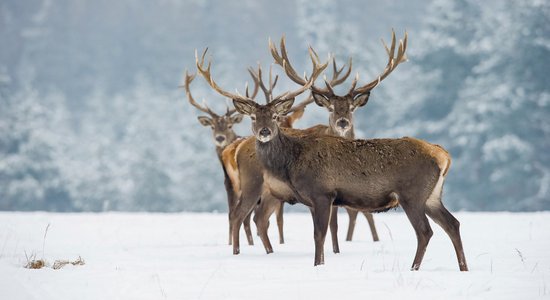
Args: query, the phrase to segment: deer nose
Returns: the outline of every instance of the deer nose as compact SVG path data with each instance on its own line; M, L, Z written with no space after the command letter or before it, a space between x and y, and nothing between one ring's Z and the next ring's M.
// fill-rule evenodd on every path
M220 135L221 136L216 136L215 140L220 143L224 141L225 139L225 137Z
M261 129L259 133L262 136L266 137L270 135L271 134L271 130L267 128L266 129L265 127Z
M347 128L349 126L349 122L345 119L342 118L337 121L337 126L343 129Z

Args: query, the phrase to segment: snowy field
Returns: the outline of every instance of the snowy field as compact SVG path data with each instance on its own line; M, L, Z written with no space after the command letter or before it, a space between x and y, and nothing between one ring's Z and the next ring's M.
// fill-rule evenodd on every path
M266 256L259 238L255 237L256 246L247 246L245 237L241 235L241 255L234 256L227 242L227 215L190 213L172 214L140 214L118 213L90 214L14 213L0 213L0 299L260 299L382 299L525 299L550 298L550 212L538 213L454 213L462 225L461 230L470 272L459 272L453 248L449 239L439 227L432 223L434 234L419 272L409 272L416 246L415 234L403 213L375 214L381 242L372 242L365 220L359 219L353 242L343 241L348 217L340 213L340 254L332 254L329 238L326 244L325 266L313 267L313 245L312 222L309 214L289 213L285 214L286 244L279 246L273 219L270 233L275 253ZM36 270L22 268L26 263L25 252L52 263L58 259L74 260L80 255L85 262L83 266L67 266L58 270L47 268ZM48 230L43 251L44 233L49 223Z

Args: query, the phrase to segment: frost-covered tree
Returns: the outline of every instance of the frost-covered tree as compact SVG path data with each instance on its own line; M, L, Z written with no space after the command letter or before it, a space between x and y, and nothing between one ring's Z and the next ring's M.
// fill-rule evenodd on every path
M16 94L8 97L2 92L0 96L0 210L35 210L70 211L74 209L64 181L59 172L64 162L63 156L67 140L70 136L68 114L63 96L53 93L46 96L39 96L29 83Z

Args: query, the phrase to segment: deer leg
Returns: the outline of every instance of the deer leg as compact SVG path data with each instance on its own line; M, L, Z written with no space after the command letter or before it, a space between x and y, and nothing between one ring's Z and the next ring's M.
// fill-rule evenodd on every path
M245 218L243 222L245 232L247 239L249 245L254 245L253 237L251 231L250 223L252 212L252 210Z
M347 208L346 208L349 218L348 230L347 231L346 241L352 241L354 230L356 223L357 216L359 211Z
M456 254L459 266L460 271L468 271L466 260L464 253L459 229L460 225L459 221L446 209L440 201L436 202L430 202L430 205L426 205L426 211L429 217L436 223L441 226L450 238L453 244Z
M279 205L276 209L276 217L279 235L279 242L280 244L284 244L284 238L283 227L284 221L283 217L284 207L284 202L280 201L279 200Z
M233 243L233 254L236 255L240 253L240 236L239 234L240 228L244 221L250 214L254 207L256 201L252 202L247 204L247 201L240 201L232 211L230 218L232 223L231 224Z
M231 213L231 209L228 213L229 232L229 238L228 245L232 245L232 226Z
M255 221L258 232L267 254L273 253L273 249L268 236L269 219L275 209L275 205L277 205L279 201L273 198L269 195L263 195L260 204L256 207L255 212Z
M422 261L429 241L433 234L431 227L425 213L425 209L423 205L421 206L415 204L413 205L407 201L403 201L399 203L401 203L404 210L415 231L417 238L417 249L416 254L411 267L411 271L417 271L420 267Z
M338 207L333 205L330 220L330 229L332 240L333 252L336 253L340 253L338 239L338 224L337 217Z
M375 242L379 241L379 239L374 221L374 219L372 213L368 212L363 212L363 213L367 220L370 228L373 240Z
M331 216L332 206L332 202L328 199L315 199L317 200L311 210L313 219L314 230L315 252L314 266L320 265L324 264L324 244L330 220Z

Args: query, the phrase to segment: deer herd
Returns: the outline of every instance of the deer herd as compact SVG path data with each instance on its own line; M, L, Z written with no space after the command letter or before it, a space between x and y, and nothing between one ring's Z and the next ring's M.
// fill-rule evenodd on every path
M222 115L215 114L206 104L200 105L193 99L190 86L196 75L186 72L183 86L190 104L208 115L197 118L202 125L211 127L217 154L224 173L229 211L229 243L233 248L233 254L240 254L239 230L243 224L249 244L254 244L249 222L253 212L258 234L267 253L274 252L267 233L270 216L275 212L279 233L279 242L284 244L283 225L283 202L304 204L310 209L313 220L315 248L314 265L324 264L324 244L327 231L331 231L333 251L339 253L337 230L337 210L340 206L345 208L350 218L346 240L351 241L358 212L364 214L369 224L373 240L379 241L372 214L401 206L413 227L417 238L417 249L411 269L418 271L432 233L427 216L444 229L452 241L461 272L468 270L459 230L459 222L444 206L441 199L443 185L451 163L451 157L444 147L411 137L395 139L355 139L353 113L368 102L371 91L406 59L407 34L397 43L393 30L390 47L383 42L388 58L385 69L373 81L360 85L358 75L353 79L347 94L337 95L333 88L345 82L351 73L352 59L339 69L334 58L331 59L332 71L330 78L324 75L324 87L316 85L316 79L325 72L330 62L322 62L312 47L308 49L312 65L311 74L300 76L291 63L283 36L278 47L269 40L269 48L275 64L280 67L288 79L297 85L297 89L274 96L273 92L279 78L273 75L270 67L268 82L264 81L261 67L248 69L255 86L250 92L247 85L244 95L229 92L218 85L212 76L211 61L205 64L206 49L200 57L196 52L196 70L214 91L233 102L234 107ZM305 129L292 129L294 122L302 117L306 106L314 102L329 112L328 125L318 125ZM252 136L239 138L231 126L242 121L244 114L251 119ZM309 89L311 95L296 105L295 98ZM265 105L255 100L261 88L265 98Z

